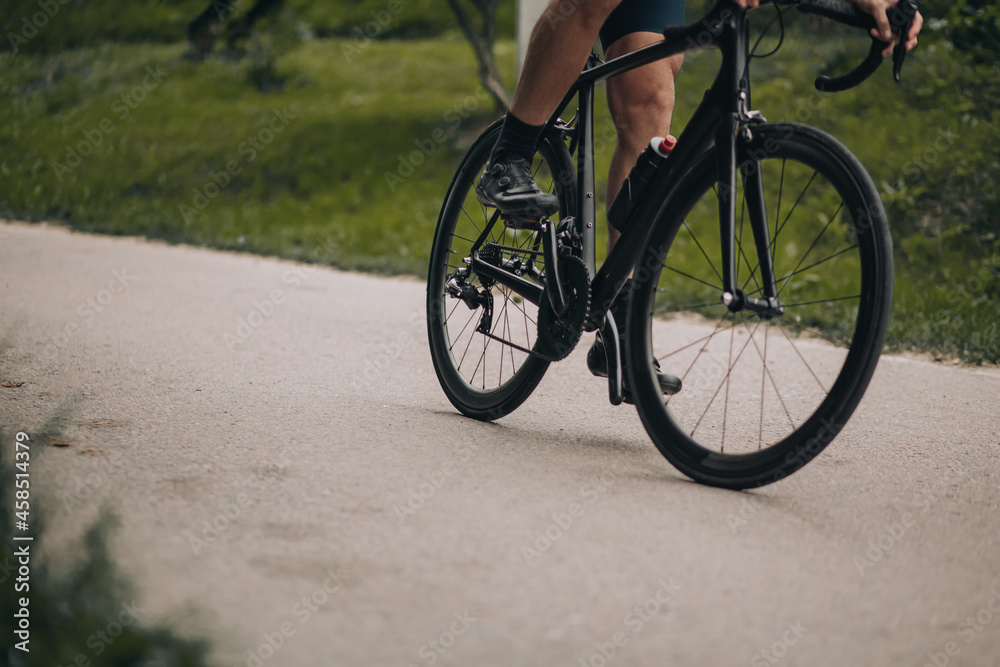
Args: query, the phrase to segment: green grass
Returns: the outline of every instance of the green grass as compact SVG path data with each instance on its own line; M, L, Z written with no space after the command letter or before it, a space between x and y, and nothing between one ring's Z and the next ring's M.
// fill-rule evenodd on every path
M107 46L44 58L19 58L3 81L2 171L5 182L3 206L7 215L64 219L80 230L132 234L328 262L341 267L422 274L440 200L458 154L453 144L493 116L491 101L475 94L475 73L464 41L381 42L346 60L338 40L309 42L280 60L273 75L284 81L283 89L263 95L253 82L254 62L213 60L196 67L179 59L182 46ZM134 110L121 105L121 99L147 76L147 67L162 68L167 76ZM201 195L216 195L213 178L235 160L239 174L199 212L192 214ZM60 165L70 165L88 135L100 143L73 169L65 173ZM269 136L275 108L290 116L286 126ZM402 179L388 184L386 173Z
M11 218L62 220L79 230L150 237L328 263L345 268L423 275L440 201L466 145L495 114L490 101L477 92L475 61L467 44L454 33L433 39L360 43L351 39L289 39L277 28L260 33L245 59L215 57L197 67L182 60L183 44L106 44L45 55L1 56L0 99L0 212ZM970 64L940 43L922 46L907 66L903 87L892 86L887 68L861 88L834 96L819 95L810 85L824 62L843 70L864 50L864 42L835 35L810 41L793 33L777 56L754 64L754 103L772 120L800 120L832 133L854 151L872 174L887 204L896 247L897 288L890 347L919 349L976 362L1000 361L1000 245L996 233L1000 72ZM680 78L674 133L679 133L710 81L717 63L715 54L689 55ZM63 174L68 154L107 118L114 128L77 167ZM599 99L596 136L604 141L596 159L602 182L611 156L613 131L603 99ZM149 66L169 73L134 109L121 106L121 98L143 82ZM266 146L250 151L247 142L270 123L277 108L290 119ZM497 51L506 81L512 81L514 45L502 40ZM232 161L239 171L217 195L214 182ZM944 151L934 149L940 135L948 138Z

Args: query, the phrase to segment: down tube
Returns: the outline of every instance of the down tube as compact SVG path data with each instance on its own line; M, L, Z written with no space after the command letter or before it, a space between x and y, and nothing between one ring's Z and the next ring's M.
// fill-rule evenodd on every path
M583 257L590 275L596 275L596 221L595 186L593 122L594 86L589 84L581 87L579 91L579 116L577 128L578 136L577 167L578 176L577 181L578 223L583 239Z

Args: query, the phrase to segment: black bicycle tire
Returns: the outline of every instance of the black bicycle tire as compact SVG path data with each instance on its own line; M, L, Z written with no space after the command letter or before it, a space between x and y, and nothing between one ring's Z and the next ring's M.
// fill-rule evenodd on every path
M544 376L550 362L534 356L529 357L509 380L499 387L482 392L466 381L454 364L454 359L442 334L447 326L441 315L444 311L435 300L443 297L442 288L446 274L447 254L458 217L456 206L460 206L480 175L499 134L502 121L496 121L488 127L472 145L460 165L450 185L439 216L429 261L427 292L427 314L428 336L433 364L440 384L450 402L464 415L483 421L492 421L511 413L529 397ZM560 201L560 215L565 218L571 214L576 179L573 161L559 132L553 131L544 136L539 149L553 176Z
M811 159L810 168L819 168L852 210L866 212L860 225L857 216L852 216L859 239L863 288L859 313L849 351L835 383L814 414L781 441L760 452L745 454L724 454L701 447L673 419L664 405L652 368L651 320L660 269L637 272L627 317L627 354L632 374L632 388L640 418L658 450L674 467L701 484L740 490L774 483L793 473L817 456L846 425L867 389L879 359L891 313L893 282L892 242L882 202L869 175L853 154L833 137L814 128L790 123L773 123L754 129L756 142L773 141L771 155L775 157ZM638 267L660 266L689 210L709 189L716 176L715 154L711 151L701 156L668 196L642 248Z

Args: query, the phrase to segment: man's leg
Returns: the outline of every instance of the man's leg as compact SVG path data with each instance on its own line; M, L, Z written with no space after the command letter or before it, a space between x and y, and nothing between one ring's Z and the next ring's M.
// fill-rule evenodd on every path
M566 93L579 76L595 44L601 27L620 0L555 0L548 5L532 31L521 76L518 82L510 112L527 125L539 126L547 122Z
M555 0L548 5L532 32L522 73L516 89L512 106L490 159L490 166L477 187L477 197L481 203L494 206L507 213L536 218L555 213L558 209L558 200L555 195L541 192L532 178L530 166L545 124L584 67L603 23L621 0Z
M609 172L607 199L609 207L641 152L654 136L665 136L669 133L675 97L675 79L684 57L679 55L652 63L608 80L607 85L608 102L618 139ZM662 35L648 32L639 32L626 35L607 48L606 56L609 60L662 40ZM608 248L612 247L621 235L616 229L609 227Z
M666 136L669 132L675 97L674 80L680 68L683 56L675 56L630 71L608 80L607 85L608 101L618 140L610 168L607 197L609 207L640 154L654 136ZM618 39L606 49L606 58L610 60L663 39L661 34L649 32L632 32ZM607 359L603 341L598 337L588 354L588 366L593 374L603 377L607 377ZM610 308L621 338L624 334L626 309L631 285L629 279ZM675 376L659 370L657 363L659 385L665 394L673 394L681 390L681 381ZM620 236L619 231L609 226L608 248L612 248Z

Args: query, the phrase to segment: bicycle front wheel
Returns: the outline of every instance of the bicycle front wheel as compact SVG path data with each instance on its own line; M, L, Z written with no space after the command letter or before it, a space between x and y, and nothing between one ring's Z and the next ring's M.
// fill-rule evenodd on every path
M753 141L740 149L738 162L751 174L760 171L775 281L785 313L769 320L748 311L732 312L723 304L720 223L714 152L704 155L674 190L642 249L628 315L628 356L638 411L655 445L674 466L700 483L738 489L770 484L801 468L825 448L846 424L866 390L878 360L889 321L893 285L891 241L881 200L866 171L848 150L830 136L805 126L781 123L755 127ZM750 226L745 183L736 178L736 283L749 297L762 297L763 290L758 255ZM683 391L664 400L656 384L652 359L683 380Z
M499 121L486 130L470 149L453 180L440 215L431 254L427 290L427 321L432 360L441 385L452 404L467 416L483 420L494 420L512 412L528 398L547 370L548 362L532 353L537 341L538 308L508 288L475 273L467 262L474 250L483 261L509 270L539 286L544 286L545 267L540 234L532 231L508 229L495 209L484 207L477 201L474 188L484 169L500 131ZM537 183L543 189L560 197L560 217L569 216L576 177L569 151L556 132L544 137L532 169Z

